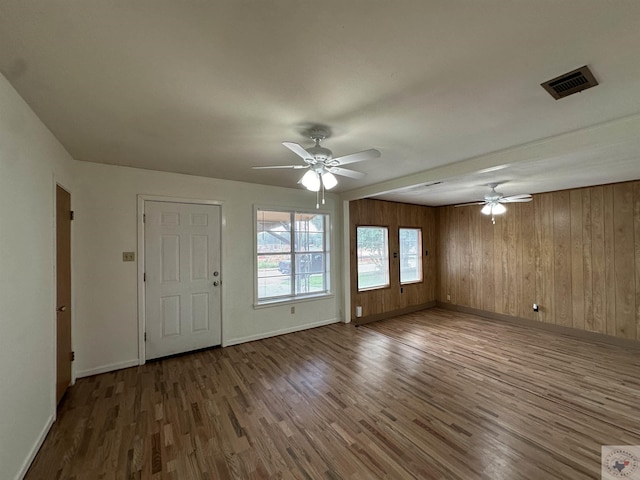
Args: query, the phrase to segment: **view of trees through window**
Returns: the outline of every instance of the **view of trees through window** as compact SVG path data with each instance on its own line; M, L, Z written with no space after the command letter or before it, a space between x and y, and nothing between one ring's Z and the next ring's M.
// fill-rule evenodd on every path
M363 226L357 228L357 256L358 290L364 290L389 286L389 267L388 244L388 229L384 227Z
M422 281L422 264L421 260L422 244L422 233L420 228L399 228L399 245L400 267L400 283L402 284L418 282Z
M358 290L360 291L386 287L390 286L388 228L379 226L359 226L356 231L357 257L357 268ZM400 285L423 281L422 260L422 232L420 228L398 228L398 239L400 270Z
M257 209L257 300L275 300L329 292L329 243L328 239L329 223L329 215L322 213L308 213Z

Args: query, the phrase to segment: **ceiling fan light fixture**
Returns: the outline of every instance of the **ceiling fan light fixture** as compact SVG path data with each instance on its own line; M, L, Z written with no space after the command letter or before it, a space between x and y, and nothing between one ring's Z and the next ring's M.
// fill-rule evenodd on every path
M497 215L503 214L506 212L506 208L502 203L498 203L494 205L493 206L491 210L492 210L492 214Z
M305 188L309 189L308 190L316 192L320 190L321 183L319 175L313 170L308 170L304 175L301 180L301 182Z
M495 215L502 215L508 210L503 203L524 203L532 201L533 198L531 194L523 194L508 196L505 197L502 193L496 191L495 188L499 185L496 183L491 183L486 185L492 189L490 193L485 195L483 201L454 205L455 207L459 207L471 205L483 205L480 211L483 215L491 216L492 223L495 224Z
M501 203L488 203L481 208L481 213L485 215L500 215L506 213L506 207Z
M322 182L326 190L330 190L336 186L338 182L336 178L331 172L325 171L322 175Z

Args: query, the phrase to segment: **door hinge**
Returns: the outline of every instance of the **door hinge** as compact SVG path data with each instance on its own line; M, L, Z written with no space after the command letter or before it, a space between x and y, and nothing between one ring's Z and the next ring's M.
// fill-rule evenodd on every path
M147 339L147 334L148 333L144 332L144 340L146 343Z
M146 272L144 272L143 275L143 282L146 282Z
M70 360L71 362L75 361L75 353L76 352L72 351L70 353Z
M73 221L74 219L74 211L71 210L70 213L70 220Z
M146 214L143 213L142 217L143 221L143 223L146 223Z

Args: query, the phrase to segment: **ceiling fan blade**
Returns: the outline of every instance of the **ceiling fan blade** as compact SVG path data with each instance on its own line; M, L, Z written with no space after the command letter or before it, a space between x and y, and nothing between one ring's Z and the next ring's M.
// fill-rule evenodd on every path
M311 160L312 162L315 158L300 145L296 143L290 142L282 142L283 145L295 153L302 158L306 160Z
M309 166L307 165L273 165L269 166L254 166L251 168L256 169L302 169L309 168Z
M532 199L531 197L527 198L526 197L524 198L511 198L506 200L501 198L500 203L523 203L532 201Z
M459 207L475 205L483 205L487 203L486 201L478 201L476 202L472 202L460 204L454 205L454 207Z
M533 196L530 194L516 194L518 195L513 195L502 197L505 198L509 199L516 198L530 198Z
M332 173L343 176L350 177L348 178L360 179L364 178L367 174L356 171L348 169L346 169L338 167L332 167L328 169Z
M354 153L346 155L341 157L333 158L332 163L337 161L339 165L344 165L361 161L377 158L381 156L380 150L372 149Z
M502 197L499 201L502 203L525 202L528 202L532 200L532 196L529 194L521 194L519 195L515 195L506 197Z

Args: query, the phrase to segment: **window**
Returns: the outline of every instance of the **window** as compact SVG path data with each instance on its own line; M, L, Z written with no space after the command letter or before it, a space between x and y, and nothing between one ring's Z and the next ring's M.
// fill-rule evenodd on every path
M399 245L400 267L400 283L403 284L421 282L423 278L422 273L422 258L421 254L422 250L422 240L421 229L417 228L399 228Z
M385 287L389 286L389 265L388 242L388 229L385 227L377 227L366 226L362 227L357 227L357 259L358 289L359 291Z
M315 212L311 213L263 209L257 208L256 213L257 239L256 246L257 270L256 303L267 303L291 300L296 298L326 294L330 294L330 264L329 231L330 219L328 214Z

